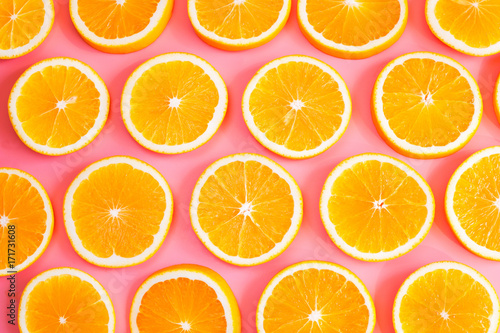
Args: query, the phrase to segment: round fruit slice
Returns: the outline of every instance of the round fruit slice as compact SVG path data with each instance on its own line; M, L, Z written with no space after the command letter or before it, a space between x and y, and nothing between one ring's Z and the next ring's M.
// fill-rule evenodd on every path
M476 56L487 56L500 52L500 2L497 0L426 0L426 19L429 26L434 35L444 43L456 50L469 55Z
M48 245L52 235L54 222L53 211L48 195L40 183L32 176L20 170L8 168L0 168L0 276L6 276L24 270L36 261L43 253Z
M310 332L314 333L329 332L342 332L365 333L373 332L376 320L375 309L371 296L362 281L348 269L332 263L317 261L307 261L290 266L281 271L269 282L262 295L258 304L256 319L258 333L285 332Z
M228 101L228 94L224 81L218 72L206 61L194 55L183 53L169 53L150 59L137 68L128 79L122 95L122 116L127 129L137 142L146 148L161 153L170 154L183 153L196 149L207 142L215 134L223 120L227 109Z
M67 58L51 58L37 63L23 73L12 89L9 100L9 116L17 134L28 147L39 153L47 155L62 155L70 153L85 147L99 134L107 119L110 104L108 91L104 82L93 69L78 60Z
M69 0L69 6L72 21L82 38L91 46L101 51L111 53L127 53L137 51L146 47L155 41L164 30L171 16L174 0L120 0L112 1L90 0Z
M494 333L498 331L500 308L499 301L494 289L484 276L475 270L463 264L456 262L436 262L420 268L407 278L399 290L394 303L393 316L393 322L396 333L425 332L457 332L480 333Z
M19 308L19 325L21 333L50 332L82 332L111 333L115 331L115 316L113 307L110 297L100 283L88 274L77 269L64 267L51 269L39 274L28 283L23 292Z
M327 64L311 57L297 55L283 57L272 61L259 70L249 83L244 93L242 105L244 119L253 136L263 145L270 150L284 157L299 159L313 157L325 151L338 141L345 131L349 122L352 108L350 96L346 84L337 72Z
M54 5L52 0L1 0L0 5L0 43L0 59L7 59L16 58L26 54L32 51L42 43L48 35L52 27L54 20Z
M215 255L226 262L241 266L252 266L266 262L278 256L288 247L295 237L301 224L303 203L300 189L290 174L278 164L263 156L254 154L235 154L223 158L215 162L206 169L197 182L193 192L190 209L191 220L194 231L206 247Z
M478 85L472 76L464 67L454 60L445 56L428 52L417 52L404 55L395 59L386 66L378 77L373 91L372 112L374 123L379 133L386 142L390 146L399 153L410 157L427 159L447 156L459 150L468 143L475 133L481 120L483 107L482 100Z
M498 121L500 122L500 74L499 76L496 83L494 93L494 108L496 115Z
M221 276L212 270L202 266L185 264L170 267L156 272L143 282L134 296L130 316L131 333L181 332L200 333L206 332L215 333L241 333L241 319L237 302L229 286Z
M445 207L448 220L456 236L464 246L477 255L488 259L500 261L500 231L498 227L500 220L500 185L498 177L500 170L500 147L491 147L473 154L455 171L448 184L445 197Z
M207 0L188 0L188 10L189 18L197 35L206 43L223 50L234 51L244 50L254 48L262 45L273 39L284 27L290 15L290 11L292 4L291 0L223 0L219 1Z
M70 240L77 253L88 262L103 267L124 267L136 265L148 259L159 249L165 238L169 228L173 211L173 200L169 186L161 174L148 164L132 157L116 156L101 160L90 165L80 173L68 188L64 201L64 222Z
M435 201L430 187L418 173L408 165L394 158L380 154L362 154L343 161L331 172L323 188L320 201L320 210L323 223L333 242L343 251L354 258L367 261L382 261L397 258L409 252L421 243L431 228L435 211Z
M383 51L395 43L402 35L406 26L408 15L408 5L406 0L389 0L385 1L359 0L328 1L320 0L298 0L298 15L299 25L306 38L317 48L323 52L338 57L348 59L360 59L370 57Z
M291 0L222 0L218 1L208 0L188 0L188 14L195 31L198 36L209 45L225 50L233 51L242 50L258 47L272 40L281 30L285 25L290 14L291 6Z

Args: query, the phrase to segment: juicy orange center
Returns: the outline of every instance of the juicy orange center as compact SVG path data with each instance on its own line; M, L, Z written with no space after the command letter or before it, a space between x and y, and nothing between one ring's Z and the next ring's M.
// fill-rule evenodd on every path
M0 50L8 50L23 46L29 43L39 32L44 22L45 12L44 5L42 0L8 0L2 2L0 6L0 37Z
M201 227L214 245L228 255L244 258L255 258L272 250L283 238L290 228L294 210L294 203L290 188L287 182L268 167L256 161L238 162L230 163L221 167L211 176L207 179L200 192L199 203L197 215Z
M364 162L355 164L340 175L332 185L330 198L328 204L329 217L335 228L337 234L349 245L364 253L375 253L392 251L405 244L419 233L428 216L427 198L423 190L414 178L408 176L404 171L392 164L373 160L369 160Z
M266 135L267 139L290 150L301 151L314 149L333 136L339 129L346 106L344 102L342 94L339 90L339 85L332 76L317 66L302 62L293 61L281 65L268 71L259 81L250 96L249 104L250 112L258 129Z
M148 333L165 332L180 332L201 333L205 332L224 333L227 331L227 322L225 316L224 309L214 290L203 281L184 278L177 278L168 280L154 284L143 296L139 311L137 318L137 322L140 332Z
M135 257L151 246L163 220L167 203L165 193L153 176L128 164L120 163L102 167L92 173L80 183L73 196L71 214L79 238L86 249L98 257L103 258L109 258L114 254L121 257L128 258Z
M474 96L469 82L462 76L458 70L447 64L430 59L409 59L402 64L394 67L385 80L383 87L384 93L382 97L384 115L395 135L411 144L423 147L444 146L457 140L461 134L468 129L475 113Z

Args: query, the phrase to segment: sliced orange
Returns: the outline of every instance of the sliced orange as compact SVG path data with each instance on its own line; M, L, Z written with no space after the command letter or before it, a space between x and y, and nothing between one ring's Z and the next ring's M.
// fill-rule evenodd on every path
M344 160L331 172L323 188L320 201L321 217L330 237L339 248L352 257L367 261L381 261L393 259L404 255L420 244L430 230L434 217L435 203L431 188L417 172L408 165L394 158L380 154L362 154Z
M256 319L258 333L276 333L301 332L320 333L333 332L368 333L373 332L376 320L375 309L371 296L362 281L350 271L343 267L329 262L309 261L295 264L286 268L280 272L269 282L262 295L258 304Z
M270 41L280 32L287 22L291 8L291 0L188 0L188 11L189 17L197 35L208 44L221 49L233 51L242 50L258 47Z
M49 197L41 184L32 176L20 170L8 168L0 168L0 276L6 276L24 270L36 261L43 253L49 244L52 234L54 222L53 212Z
M499 76L496 83L494 93L494 108L496 115L498 121L500 122L500 74Z
M459 150L469 142L477 130L482 116L483 105L480 90L472 75L464 67L454 60L445 56L428 52L417 52L400 56L388 64L378 77L373 91L372 110L373 121L378 131L386 143L399 153L410 157L427 159L447 156Z
M298 19L300 28L308 40L318 49L334 56L349 59L358 59L370 57L383 51L395 43L402 35L406 26L408 15L408 5L406 0L320 0L298 0Z
M496 146L482 150L472 155L455 171L448 184L445 199L445 207L448 220L456 236L465 247L475 254L488 259L500 261L500 183L498 176L500 169L500 147Z
M54 20L54 4L52 0L0 0L0 59L7 59L16 58L26 54L32 51L40 45L47 37L52 27Z
M171 16L174 0L69 0L69 6L72 21L82 38L91 46L101 51L111 53L124 53L133 52L145 48L156 40L164 30Z
M161 153L171 154L187 152L197 148L206 143L215 133L223 121L227 109L228 99L227 89L221 76L208 62L194 55L185 53L169 53L152 58L141 65L132 74L127 81L122 96L121 112L126 127L135 140L148 149Z
M70 153L85 147L99 134L107 119L109 108L109 96L105 83L91 67L77 60L69 58L50 58L37 63L23 73L12 89L9 100L9 116L17 134L26 145L38 153L49 155L61 155Z
M298 159L313 157L325 151L338 141L345 131L350 119L352 107L348 89L342 78L331 66L312 57L297 55L283 57L270 62L260 69L248 84L243 97L242 106L244 119L252 135L263 145L270 150L282 156Z
M27 284L22 294L19 307L19 327L21 333L85 332L100 333L113 333L115 329L115 316L111 299L100 283L87 273L73 268L63 268L51 269L39 274Z
M90 165L77 176L68 189L64 201L64 220L67 233L75 250L82 258L95 265L106 267L126 267L141 263L148 259L159 249L165 238L170 225L173 209L172 195L169 186L161 174L148 164L132 157L116 156L101 160Z
M487 56L500 52L500 1L496 0L426 0L426 19L429 26L434 35L444 43L453 48L468 55L479 56Z
M202 266L186 264L182 265L172 266L157 272L144 281L137 291L134 297L130 314L131 333L183 332L198 333L241 333L241 319L237 302L229 286L221 276L212 270Z
M500 307L499 300L494 289L487 279L475 270L463 264L456 262L436 262L420 268L407 278L399 290L394 303L393 314L393 322L396 333L431 333L438 332L491 333L496 333L499 327Z
M197 182L192 195L190 213L193 229L202 242L214 255L227 262L241 266L253 266L269 261L283 252L295 238L301 224L303 203L300 189L290 174L278 164L263 156L254 154L235 154L223 158L215 162L206 169Z

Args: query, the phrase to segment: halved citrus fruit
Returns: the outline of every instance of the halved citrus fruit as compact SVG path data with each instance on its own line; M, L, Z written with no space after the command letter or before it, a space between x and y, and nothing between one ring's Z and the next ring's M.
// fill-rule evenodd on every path
M99 134L107 119L110 101L108 91L104 82L92 68L76 59L66 58L50 58L37 63L24 72L13 87L9 99L9 116L17 134L28 147L39 153L47 155L62 155L70 153L85 147Z
M498 177L500 170L500 146L484 149L472 155L455 171L448 184L445 197L445 207L448 220L456 236L465 247L477 255L488 259L500 261L500 185Z
M67 233L74 248L81 257L92 264L104 267L125 267L142 263L156 253L163 242L169 229L173 211L173 200L169 186L161 174L148 164L132 157L116 156L95 162L82 171L68 188L64 201L64 220Z
M21 333L74 332L111 333L115 332L115 316L113 307L110 297L100 283L88 274L77 269L64 267L47 270L38 275L27 284L22 294L19 307L19 327Z
M171 16L174 0L115 0L111 1L93 0L69 0L69 7L72 21L82 38L91 46L101 51L111 53L127 53L137 51L146 47L155 41L164 30Z
M52 0L1 0L0 5L0 59L7 59L16 58L26 54L32 51L40 45L47 37L53 25L55 15L54 8L54 4Z
M393 322L396 333L443 332L496 333L499 327L500 306L499 301L494 289L485 277L475 270L463 264L456 262L436 262L420 268L407 278L399 290L395 299L393 311Z
M332 332L367 333L373 332L376 319L373 301L363 282L349 270L333 263L317 261L306 261L289 266L277 274L266 287L258 304L256 319L258 333L285 332L309 332L313 333Z
M270 150L282 156L297 159L313 157L325 151L338 141L345 131L349 122L352 108L350 96L347 86L339 74L329 65L312 57L297 55L280 58L270 62L259 70L247 86L243 96L242 106L244 119L252 135L263 145Z
M188 0L188 14L196 34L209 45L225 50L235 51L253 48L263 45L273 39L282 29L285 25L290 14L291 6L291 0L220 0L216 1L210 0Z
M8 168L0 168L0 276L6 276L24 270L36 261L43 253L49 244L52 234L54 222L53 212L49 197L41 184L32 176L21 170Z
M434 35L444 43L456 50L469 55L476 56L487 56L500 52L500 1L496 0L426 0L426 19L429 26Z
M122 116L127 129L137 142L146 148L160 153L171 154L187 152L195 149L206 143L214 135L224 119L228 103L228 94L224 81L218 72L206 61L194 55L185 53L169 53L152 58L141 65L133 72L127 81L122 96Z
M278 164L264 156L253 154L236 154L219 159L206 169L197 182L192 195L190 213L193 229L202 242L214 255L227 262L241 266L252 266L266 262L278 256L288 247L295 237L301 224L303 203L300 189L290 174Z
M212 270L202 266L186 264L166 268L155 273L145 280L137 291L134 297L130 314L131 333L183 332L198 333L208 332L213 333L241 333L241 319L237 302L229 286L221 276Z
M316 48L328 54L347 59L358 59L370 57L383 51L395 43L402 35L406 26L408 15L408 5L406 0L390 0L384 1L362 0L298 0L298 17L299 25L304 35Z
M480 90L472 75L461 65L450 57L428 52L415 52L398 57L385 67L377 79L373 92L372 109L373 121L379 133L387 144L399 153L410 157L427 159L447 156L459 150L468 143L477 130L482 116L483 105Z
M498 121L500 122L500 74L499 76L496 83L494 91L494 108L496 115Z
M421 243L431 228L435 211L435 203L431 188L423 178L410 166L394 158L385 155L368 153L348 158L335 167L328 177L321 193L320 204L321 217L328 233L335 244L343 251L354 258L367 261L382 261L397 258L409 252Z

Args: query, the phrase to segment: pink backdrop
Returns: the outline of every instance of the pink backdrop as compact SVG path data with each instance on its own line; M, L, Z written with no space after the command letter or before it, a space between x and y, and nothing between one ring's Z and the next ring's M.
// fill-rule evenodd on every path
M409 18L407 28L401 39L390 49L369 59L354 61L338 59L322 53L309 44L299 30L296 15L296 0L293 0L292 14L285 28L273 41L257 49L234 53L218 50L203 43L196 35L187 17L186 0L176 0L173 15L166 29L154 44L136 53L121 55L106 54L93 49L82 40L71 23L68 10L68 0L56 0L56 19L53 29L46 41L32 53L17 59L0 61L0 166L18 168L31 173L43 184L51 198L55 213L55 227L52 240L45 253L37 262L17 276L17 289L19 297L28 280L43 271L53 267L70 266L86 271L99 280L110 294L116 311L117 332L128 332L128 315L134 293L144 279L157 270L173 264L194 263L208 266L222 275L232 288L240 305L243 332L255 332L255 311L261 293L269 280L279 271L289 265L304 260L326 260L345 266L359 276L367 286L375 302L377 313L376 332L393 332L391 317L392 305L397 290L408 275L423 265L439 260L454 260L470 265L485 275L500 292L499 263L479 258L462 247L454 236L446 220L443 207L443 199L446 185L453 172L469 155L483 148L500 144L500 129L493 110L492 94L500 66L500 57L477 58L461 54L447 47L432 35L424 20L424 0L409 0ZM196 237L191 227L188 210L192 189L203 170L218 158L238 152L258 153L269 157L282 165L294 176L302 190L304 198L304 218L298 237L282 255L268 263L253 268L241 268L224 263L212 255ZM347 157L364 152L384 153L398 158L410 164L428 180L436 197L436 218L430 233L420 246L402 258L382 263L366 263L347 256L331 242L320 220L318 205L321 189L327 176L334 166ZM65 191L76 175L89 164L102 158L122 154L139 158L151 164L164 175L173 191L175 210L170 232L157 254L145 263L127 269L105 269L88 264L74 252L64 230L62 208ZM370 95L377 76L387 62L410 51L432 51L450 56L466 66L478 81L484 98L484 115L478 132L467 146L450 157L425 161L406 158L392 151L377 134L370 115ZM313 159L298 161L285 159L266 150L251 136L242 118L240 103L244 88L257 70L268 61L290 54L304 54L323 60L336 68L346 81L353 99L353 116L345 135L333 148ZM205 58L221 73L229 89L229 108L225 119L217 134L204 146L190 153L174 156L167 156L148 151L135 142L126 130L120 116L120 95L127 77L139 64L156 55L176 51L189 52ZM111 94L110 117L102 133L85 149L63 157L48 157L33 152L18 139L8 119L7 106L8 95L16 79L31 65L38 61L55 56L74 57L91 65L105 81ZM0 281L0 332L17 332L17 328L6 325L7 281L3 277Z

